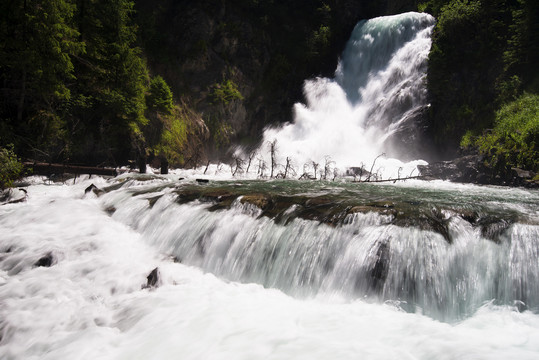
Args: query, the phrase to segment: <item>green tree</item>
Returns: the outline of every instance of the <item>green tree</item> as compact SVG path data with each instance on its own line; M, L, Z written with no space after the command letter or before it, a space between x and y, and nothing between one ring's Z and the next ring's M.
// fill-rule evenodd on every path
M146 98L146 102L149 109L166 113L171 113L174 106L173 101L173 95L171 90L169 86L161 76L156 76L151 79L149 88L149 92Z
M78 40L78 32L71 26L75 7L69 0L4 0L0 4L0 81L3 85L0 116L6 123L3 128L10 129L24 138L29 146L42 149L46 153L56 147L55 151L60 152L61 140L65 138L65 125L60 114L62 107L70 100L71 94L69 84L74 81L72 57L81 51L83 47Z
M503 69L503 53L507 43L508 25L511 20L511 12L504 0L452 0L441 7L433 36L433 43L429 57L428 78L428 87L431 100L429 132L431 131L437 145L453 151L457 149L461 137L469 130L477 133L493 125L496 110L499 105L496 85ZM435 7L441 6L440 2L435 1Z
M539 16L539 2L531 0L517 0L512 12L512 23L509 28L510 34L506 51L504 53L504 76L507 80L502 85L506 87L514 82L515 76L517 76L519 81L511 87L522 85L525 88L532 91L539 92L539 72L537 68L539 61L539 24L537 20Z
M75 74L78 80L75 87L75 95L70 108L70 129L78 140L78 148L74 150L79 156L92 161L107 161L111 163L123 163L135 153L143 152L143 139L140 127L148 122L144 115L146 86L148 81L148 74L146 66L141 56L141 51L136 45L136 27L132 22L134 1L122 0L79 0L76 19L81 40L85 45L85 52L76 58ZM94 154L90 159L87 154Z
M463 146L476 146L482 154L484 154L489 164L500 171L506 171L507 167L516 167L539 171L539 95L524 93L515 100L508 103L501 107L496 113L495 127L487 133L477 137L473 137L470 133L464 137L462 143Z

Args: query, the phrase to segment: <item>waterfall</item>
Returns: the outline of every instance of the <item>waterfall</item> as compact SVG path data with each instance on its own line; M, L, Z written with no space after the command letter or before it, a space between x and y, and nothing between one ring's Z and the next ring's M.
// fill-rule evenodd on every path
M380 172L385 176L395 176L397 168L414 169L417 162L406 164L398 160L418 159L420 147L420 125L416 123L418 117L427 105L425 83L427 59L431 44L430 36L434 25L434 18L427 14L407 13L398 15L376 18L358 23L347 44L333 79L321 78L305 81L304 90L307 104L296 104L294 108L294 121L279 128L265 129L263 147L258 151L265 153L267 144L276 139L278 152L283 157L290 157L298 168L312 162L322 163L329 157L339 168L369 166L379 154L385 153L389 158L380 160Z

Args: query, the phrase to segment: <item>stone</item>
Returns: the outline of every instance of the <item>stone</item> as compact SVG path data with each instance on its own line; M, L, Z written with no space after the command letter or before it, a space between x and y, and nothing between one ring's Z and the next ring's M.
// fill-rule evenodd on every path
M106 192L101 189L100 189L92 183L90 186L89 186L84 190L85 194L87 194L91 192L93 193L97 196L99 196L105 193Z
M248 194L250 195L246 195L242 196L240 202L243 204L248 203L253 205L261 209L261 210L265 210L269 208L271 206L272 202L270 197L266 195L262 194Z
M52 266L55 262L55 259L51 252L47 254L39 259L34 265L36 267L48 267Z
M159 269L156 266L150 273L147 277L147 283L143 288L143 289L150 288L155 288L160 286L161 284L161 278Z

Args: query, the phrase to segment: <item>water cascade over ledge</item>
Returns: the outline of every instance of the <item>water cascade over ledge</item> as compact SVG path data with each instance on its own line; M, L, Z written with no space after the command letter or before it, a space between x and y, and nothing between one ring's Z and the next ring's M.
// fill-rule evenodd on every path
M230 280L255 283L282 290L296 297L331 296L380 302L389 301L408 311L423 313L438 319L452 321L470 316L486 302L515 306L536 311L539 307L539 223L536 212L537 193L530 199L521 199L519 195L499 194L492 190L470 189L470 194L454 194L454 189L412 188L363 184L314 185L283 181L275 182L255 182L241 184L223 183L202 186L185 184L158 192L124 193L105 202L107 208L115 208L113 218L130 225L154 246L182 263L198 267Z

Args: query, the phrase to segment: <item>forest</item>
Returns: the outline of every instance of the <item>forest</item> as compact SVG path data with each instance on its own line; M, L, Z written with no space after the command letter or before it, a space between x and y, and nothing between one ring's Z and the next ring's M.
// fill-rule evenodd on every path
M425 125L438 159L448 159L467 152L484 154L485 164L501 174L513 167L539 172L539 21L539 2L532 0L433 0L428 1L316 0L309 1L247 0L160 1L140 0L5 0L0 3L0 79L2 96L0 102L0 186L4 187L22 170L16 159L99 166L131 166L143 168L146 163L165 161L174 167L196 167L223 154L231 144L254 145L266 125L291 121L291 106L302 99L302 84L305 79L331 75L353 27L361 19L407 11L429 12L437 19L428 66L427 87L431 105L425 117Z

